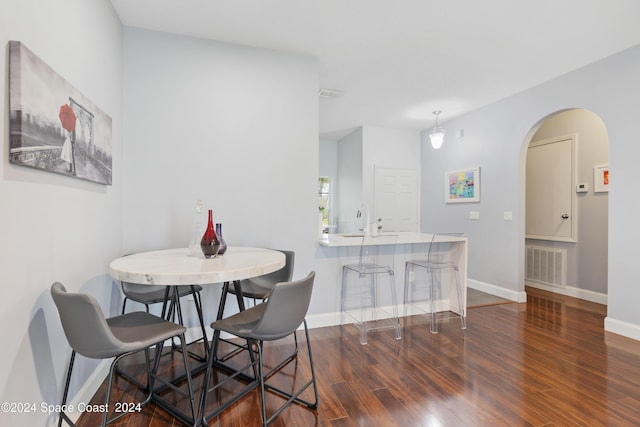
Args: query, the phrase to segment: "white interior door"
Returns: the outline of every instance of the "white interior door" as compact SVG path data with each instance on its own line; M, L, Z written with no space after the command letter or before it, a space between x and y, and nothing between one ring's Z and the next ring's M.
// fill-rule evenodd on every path
M575 212L575 144L573 136L565 138L532 143L528 148L526 168L526 237L536 239L575 242L576 223Z
M419 207L418 172L414 169L406 169L384 168L375 166L374 192L375 202L374 218L378 225L382 225L382 231L419 231Z

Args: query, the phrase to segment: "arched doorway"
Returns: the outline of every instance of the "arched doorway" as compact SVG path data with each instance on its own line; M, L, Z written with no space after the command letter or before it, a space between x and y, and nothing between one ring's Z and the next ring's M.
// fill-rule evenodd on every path
M540 148L550 146L556 142L572 140L574 145L571 174L575 179L568 191L574 202L570 220L575 221L575 235L569 238L542 237L525 229L525 285L599 303L606 304L607 295L608 235L608 194L605 188L597 186L595 180L606 166L608 171L609 147L606 129L601 119L593 112L583 109L571 109L553 113L540 122L529 141L524 141L528 147L525 165L526 171L527 189L525 216L526 229L535 229L531 216L553 213L553 197L539 199L531 193L552 195L557 189L567 185L554 180L558 174L552 172L554 159L550 159L546 164ZM548 191L532 190L531 181L544 175ZM557 166L557 170L563 170L562 166ZM551 153L559 151L547 150Z

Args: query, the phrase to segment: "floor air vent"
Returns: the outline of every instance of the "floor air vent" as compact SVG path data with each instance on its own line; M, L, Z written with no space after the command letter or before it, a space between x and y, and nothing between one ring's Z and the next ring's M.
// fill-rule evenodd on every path
M557 287L564 287L566 284L566 265L567 251L564 249L560 249L530 245L526 245L526 280Z

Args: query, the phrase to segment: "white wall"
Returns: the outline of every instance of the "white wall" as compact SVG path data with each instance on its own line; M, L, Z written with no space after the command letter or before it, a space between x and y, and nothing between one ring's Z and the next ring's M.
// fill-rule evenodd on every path
M552 113L570 108L586 108L601 118L608 132L610 167L614 177L609 190L609 230L608 315L605 325L608 330L640 339L640 311L636 309L640 296L634 266L637 262L635 243L640 239L640 231L636 225L640 199L628 196L633 194L640 147L637 143L635 124L640 114L638 74L640 70L640 47L636 47L456 119L443 124L448 131L442 149L437 151L426 148L427 131L423 132L422 176L423 206L432 203L431 210L422 209L422 229L427 230L448 228L466 232L469 237L469 278L475 281L502 288L516 295L524 291L524 169L526 150L529 140L543 119ZM441 185L444 172L478 165L482 167L482 201L478 204L444 205ZM481 210L481 220L472 222L468 219L469 210ZM503 221L503 211L513 211L514 221ZM456 141L454 130L464 129L464 138Z
M338 141L338 226L337 233L357 231L356 214L361 207L363 199L363 129L360 127Z
M337 141L334 140L320 139L319 144L319 176L329 176L331 181L330 211L329 226L335 228L330 228L330 233L335 233L336 231L338 204L338 189L339 185L338 180L338 150Z
M127 185L124 191L124 247L126 252L186 246L191 236L195 199L202 198L205 207L221 218L227 245L258 246L295 250L296 254L294 278L304 277L314 268L313 255L318 234L317 180L319 175L318 132L318 82L316 61L308 57L134 29L125 29L125 139L123 159ZM210 286L205 293L205 307L217 307L219 288ZM315 298L310 311L316 313L324 308ZM207 310L208 321L214 318L216 310ZM322 281L322 271L318 271L318 281Z
M337 141L333 140L321 139L319 140L320 148L319 153L320 157L319 162L319 170L320 176L328 176L333 179L337 179L337 166L338 158Z
M108 314L115 309L117 292L108 276L108 262L121 253L122 212L121 193L123 178L121 158L122 123L122 81L121 77L122 31L120 23L108 0L63 0L52 2L33 0L4 0L0 8L0 40L5 52L0 58L4 77L0 90L2 102L0 108L3 148L0 152L0 197L3 202L0 211L0 268L5 295L0 301L0 341L4 344L0 357L0 400L4 402L32 402L37 405L36 412L19 414L0 412L0 425L29 427L52 424L56 417L40 411L40 404L60 404L70 349L61 328L59 319L49 293L50 284L60 280L70 291L82 290L97 295ZM18 166L8 163L8 113L7 52L9 40L19 40L112 118L113 186L107 186ZM72 398L95 367L95 363L79 356L71 391Z

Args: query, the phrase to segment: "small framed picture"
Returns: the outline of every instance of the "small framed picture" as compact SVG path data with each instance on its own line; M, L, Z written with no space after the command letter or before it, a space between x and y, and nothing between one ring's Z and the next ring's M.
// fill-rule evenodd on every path
M594 192L608 192L609 184L609 165L598 165L594 167Z
M445 172L445 203L455 203L476 202L480 202L480 168L478 167L450 172Z

